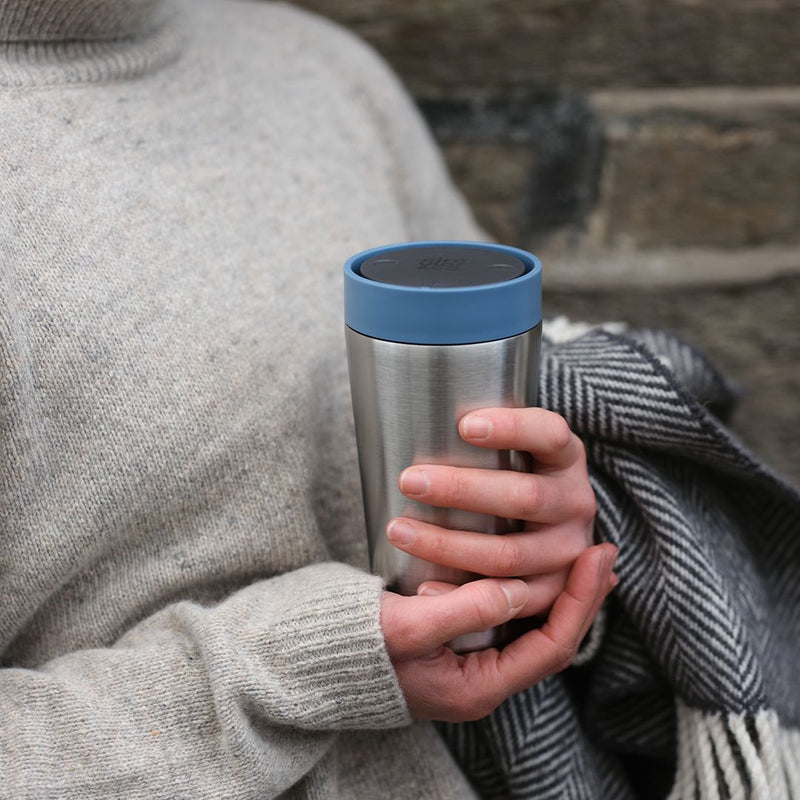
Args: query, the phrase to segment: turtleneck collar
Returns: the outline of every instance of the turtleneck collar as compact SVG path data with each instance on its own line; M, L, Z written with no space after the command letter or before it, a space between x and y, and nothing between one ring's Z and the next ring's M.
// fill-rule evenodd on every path
M0 42L32 42L105 41L138 36L148 33L158 26L164 10L165 0L0 0Z
M0 0L0 89L38 85L78 84L126 79L154 71L176 60L182 49L184 38L182 6L190 7L199 0Z

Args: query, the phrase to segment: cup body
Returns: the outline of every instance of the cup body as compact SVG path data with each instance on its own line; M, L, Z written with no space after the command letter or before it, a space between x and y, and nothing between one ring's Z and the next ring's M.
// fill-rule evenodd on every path
M404 468L417 464L437 464L488 469L527 470L527 454L481 448L465 443L458 434L458 422L467 412L490 407L523 407L536 405L541 325L508 339L469 344L431 346L390 342L371 338L346 328L346 337L363 497L372 570L383 577L390 589L411 596L422 582L432 580L461 584L478 576L418 559L394 547L385 536L386 525L394 517L407 516L451 529L503 534L519 528L516 521L454 509L437 508L408 499L398 489L398 477ZM462 651L498 644L502 632L496 631L477 636L463 637L453 646Z
M359 272L362 262L376 250L352 258L346 266L346 344L367 531L372 569L385 580L389 589L412 596L422 582L432 580L461 584L480 576L424 561L395 548L386 537L386 524L394 517L407 516L451 529L501 534L520 529L518 521L418 503L402 495L397 484L400 473L410 465L429 464L504 470L528 470L528 454L494 450L467 444L459 436L458 423L465 414L482 408L499 407L521 408L536 405L541 331L540 264L533 256L513 249L482 245L492 250L488 256L480 252L487 265L487 285L443 288L427 285L411 287L377 284ZM449 644L460 652L502 645L506 631L497 628L460 637ZM509 282L491 282L500 255L517 254L525 265L525 273ZM473 243L456 243L455 255L472 256ZM397 248L392 248L387 255L397 259ZM432 261L419 261L427 269ZM408 249L425 247L414 243ZM450 264L443 256L438 263Z

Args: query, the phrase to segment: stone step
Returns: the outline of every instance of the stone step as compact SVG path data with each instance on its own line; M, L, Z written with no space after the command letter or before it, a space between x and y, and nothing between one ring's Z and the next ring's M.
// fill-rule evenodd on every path
M552 83L586 87L637 87L735 85L746 86L795 84L800 73L800 4L795 0L687 0L536 0L318 0L300 0L299 4L344 23L379 48L416 94L430 96L459 92L465 87L486 91Z

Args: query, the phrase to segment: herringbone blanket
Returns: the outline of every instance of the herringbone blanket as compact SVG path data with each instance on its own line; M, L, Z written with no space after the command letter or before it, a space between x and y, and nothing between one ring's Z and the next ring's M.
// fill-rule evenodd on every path
M597 536L619 546L619 584L594 631L597 640L591 659L508 700L490 716L475 723L442 726L443 735L481 795L490 798L680 800L800 799L800 497L737 442L710 410L728 408L732 400L727 385L702 357L664 332L646 331L620 336L597 330L563 344L544 343L540 403L563 414L587 445L592 482L598 499Z

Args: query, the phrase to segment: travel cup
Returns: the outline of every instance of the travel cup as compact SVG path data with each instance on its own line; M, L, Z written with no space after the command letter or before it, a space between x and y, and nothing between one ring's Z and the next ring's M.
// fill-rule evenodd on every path
M524 407L536 404L541 323L541 263L531 254L515 248L485 243L439 241L392 245L356 254L345 264L345 315L348 362L371 565L392 590L410 596L423 581L434 580L460 584L479 576L417 559L392 546L385 534L386 524L394 517L407 516L452 529L502 534L518 528L514 520L426 505L406 498L397 487L401 470L416 464L438 464L489 469L526 470L526 454L482 448L465 443L458 434L458 422L467 412L486 407ZM495 630L458 638L451 646L462 652L501 643L502 632Z

